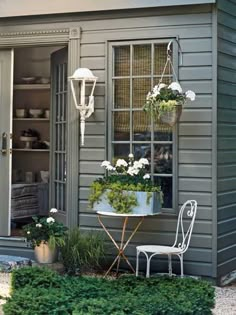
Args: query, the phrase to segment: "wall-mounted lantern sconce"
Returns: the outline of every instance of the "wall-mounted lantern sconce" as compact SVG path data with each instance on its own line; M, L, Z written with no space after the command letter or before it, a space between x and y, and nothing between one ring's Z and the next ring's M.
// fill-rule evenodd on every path
M80 119L81 141L82 147L84 144L85 120L86 118L90 117L94 110L94 97L93 95L97 79L89 69L85 68L78 68L73 75L69 77L73 97L76 108L80 111ZM86 106L86 91L88 96L88 102ZM89 88L90 90L90 95L89 92Z

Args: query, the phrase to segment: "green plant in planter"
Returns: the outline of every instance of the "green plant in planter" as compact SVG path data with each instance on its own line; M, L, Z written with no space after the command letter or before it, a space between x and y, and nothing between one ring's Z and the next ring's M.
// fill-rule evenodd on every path
M118 159L113 167L109 161L104 161L101 166L105 168L106 172L105 176L94 181L91 186L91 192L89 198L90 205L93 207L95 203L99 203L106 191L106 198L110 206L114 208L117 213L131 213L133 208L139 205L135 191L136 192L147 192L146 201L146 205L150 204L153 192L157 193L160 203L163 204L163 195L160 186L155 186L146 170L150 162L146 158L142 158L135 162L133 154L129 154L129 158L128 162L122 159Z
M50 216L46 217L41 217L33 216L32 219L33 222L24 226L23 228L27 241L31 242L33 248L40 245L41 242L48 243L49 248L52 249L63 246L65 242L65 237L67 229L62 223L56 221L53 214L57 213L57 209L53 208L50 211Z
M176 107L184 105L188 99L194 102L195 98L195 93L190 90L184 93L179 83L177 82L172 82L168 87L165 83L161 83L155 86L154 87L151 92L148 93L143 109L146 112L156 119L160 119L162 114L174 111Z

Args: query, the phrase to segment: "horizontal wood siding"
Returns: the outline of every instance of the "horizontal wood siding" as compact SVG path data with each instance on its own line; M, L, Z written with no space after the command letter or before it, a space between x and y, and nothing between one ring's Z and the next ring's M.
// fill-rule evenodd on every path
M81 228L88 230L93 229L100 230L96 214L92 212L88 205L89 187L94 179L102 174L100 163L106 156L106 137L105 124L107 106L106 101L107 65L107 41L153 39L178 37L183 53L183 64L179 68L179 78L184 90L191 89L197 93L196 101L188 104L184 110L179 127L179 149L178 158L179 162L178 199L180 205L188 199L196 199L199 206L190 249L185 257L185 273L197 275L212 276L212 152L212 52L212 21L211 8L202 6L200 13L198 8L185 9L184 15L181 11L170 11L170 15L161 14L162 10L158 10L158 17L151 12L144 17L129 17L124 14L122 18L112 19L112 15L106 20L87 21L83 20L79 23L82 29L81 44L81 66L90 68L98 78L98 82L95 92L95 114L86 122L85 145L80 149L79 208L79 220ZM131 246L127 248L127 254L134 263L135 249L136 244L153 243L159 243L169 245L173 243L177 215L161 215L153 218L146 218L140 229L132 241ZM118 241L121 230L121 219L105 219L106 224L111 230L114 236ZM156 265L158 270L167 270L166 258ZM129 224L129 233L136 220L132 219ZM180 264L176 264L178 270Z
M218 263L218 277L222 276L236 269L236 178L236 1L222 0L218 2L218 110L217 115L218 119L218 155L217 153L218 166L217 200L218 206L218 221L217 225L218 241L218 253L217 257Z

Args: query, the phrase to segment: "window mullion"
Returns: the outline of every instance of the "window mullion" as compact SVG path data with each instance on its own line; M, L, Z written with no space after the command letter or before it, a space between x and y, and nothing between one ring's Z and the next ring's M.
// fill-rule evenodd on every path
M154 172L154 119L151 117L151 150L151 174L155 173ZM154 45L152 42L151 49L151 86L150 90L151 90L154 84Z
M133 45L130 45L130 152L134 153L133 152L133 146L132 142L133 138L133 121L132 117L133 93L133 78L132 80L133 70L132 66L133 58Z

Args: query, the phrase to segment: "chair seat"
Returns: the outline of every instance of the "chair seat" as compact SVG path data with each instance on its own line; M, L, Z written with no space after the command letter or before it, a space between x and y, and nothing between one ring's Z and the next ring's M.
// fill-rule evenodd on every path
M162 254L169 254L167 253L174 254L178 254L182 252L183 250L179 248L175 247L168 246L150 245L144 245L140 246L137 246L137 250L143 252L153 253Z

